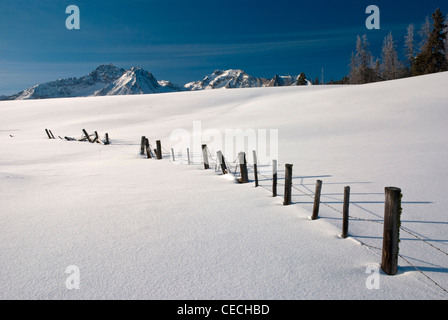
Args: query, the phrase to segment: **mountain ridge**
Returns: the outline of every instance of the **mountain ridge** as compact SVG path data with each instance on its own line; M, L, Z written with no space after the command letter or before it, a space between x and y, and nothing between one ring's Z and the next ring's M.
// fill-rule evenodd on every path
M185 91L196 91L200 90L261 87L286 86L296 85L298 76L282 76L276 75L271 79L250 76L241 69L215 70L213 73L206 76L201 80L190 82L182 86L178 85L166 80L162 80L158 81L153 74L139 67L132 67L128 70L117 67L111 63L98 66L97 68L85 76L78 78L73 78L59 79L35 85L10 96L0 96L0 100L17 100L40 99L72 97L102 96L111 95L127 95L142 94L163 93Z

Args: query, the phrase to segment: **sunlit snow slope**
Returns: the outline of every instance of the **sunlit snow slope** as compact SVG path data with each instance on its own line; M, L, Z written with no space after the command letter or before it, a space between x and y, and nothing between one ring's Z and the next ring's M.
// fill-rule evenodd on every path
M0 298L80 299L446 299L448 284L448 218L447 214L448 170L448 73L359 86L318 86L214 90L131 96L99 97L0 102ZM222 133L231 129L279 129L279 198L271 198L270 166L261 166L261 187L256 189L252 183L241 185L213 170L204 171L201 165L188 165L179 156L174 164L166 153L163 161L144 159L139 154L140 137L145 134L153 144L159 138L166 152L179 141L170 141L172 130L182 129L192 132L199 120L203 131L215 129ZM400 256L398 275L391 277L381 273L379 290L366 288L368 266L380 266L384 207L384 190L386 186L400 187L403 193L403 205ZM57 139L49 140L44 132L47 127L57 136L81 137L81 130L108 132L113 143L109 146ZM343 186L351 186L351 207L350 239L340 239ZM293 206L282 206L284 163L294 163L294 181ZM311 222L312 196L317 178L323 180L322 201L319 220ZM66 289L66 267L76 265L80 270L80 289ZM208 142L212 155L217 151L212 142ZM235 159L227 149L229 163ZM251 150L245 150L251 163Z

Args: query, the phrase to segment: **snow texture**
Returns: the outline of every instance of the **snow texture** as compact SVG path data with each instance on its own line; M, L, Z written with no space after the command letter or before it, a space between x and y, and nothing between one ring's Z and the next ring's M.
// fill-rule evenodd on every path
M0 102L0 248L1 254L0 299L446 299L448 284L447 196L448 116L448 73L434 75L359 86L300 86L188 92L164 94ZM193 121L201 121L203 129L279 129L279 197L273 198L270 193L271 167L260 165L260 188L255 188L253 183L238 185L232 176L225 176L196 164L188 166L180 156L173 164L167 152L177 142L169 140L172 130L182 128L191 131ZM384 206L384 190L386 186L400 187L403 192L402 226L398 275L380 274L380 289L368 290L368 266L380 267ZM80 137L83 128L109 134L112 144L108 146L46 138L44 128L50 128L55 135ZM346 184L352 187L350 215L370 221L351 219L348 239L340 239L343 188ZM152 144L159 138L165 150L164 161L143 159L138 153L141 135L146 135ZM284 163L293 163L293 206L282 206ZM316 179L323 180L320 217L317 221L310 221L312 196ZM66 267L77 265L80 271L80 289L66 289ZM200 155L195 154L195 163L200 162ZM251 163L251 150L245 150ZM211 154L217 152L210 143Z

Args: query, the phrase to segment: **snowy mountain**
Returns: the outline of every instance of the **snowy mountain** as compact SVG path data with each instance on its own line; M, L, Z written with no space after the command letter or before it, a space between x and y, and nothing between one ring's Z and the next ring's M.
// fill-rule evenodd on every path
M250 76L242 70L238 69L220 70L215 71L201 80L188 83L183 86L176 85L169 81L164 80L158 81L150 72L138 67L133 67L128 70L116 67L112 64L101 65L87 75L80 78L59 79L54 81L38 84L11 96L0 96L0 100L16 100L39 99L71 97L103 96L144 94L204 90L226 88L243 88L289 86L296 85L298 76L281 76L277 75L270 79Z
M259 78L253 77L247 74L243 70L235 69L230 69L224 71L220 70L216 70L211 74L206 76L203 80L187 83L184 87L188 90L196 91L197 90L204 90L223 88L239 88L260 87L264 86L270 81L263 78Z
M261 87L294 86L297 82L298 76L281 76L277 75L270 79L253 77L247 74L242 70L236 69L223 70L217 70L211 74L206 76L203 80L187 83L184 87L185 89L194 91L199 90L203 90L225 88L238 88Z
M167 81L159 81L149 72L140 68L133 67L129 70L124 72L121 77L116 80L94 94L95 96L116 95L127 95L140 94L159 93L166 92L181 91L180 88Z
M289 86L296 85L298 77L299 76L283 76L275 75L267 84L266 86L269 87L285 86Z
M87 75L80 78L57 79L58 80L36 85L23 91L9 97L5 97L4 100L17 100L74 97L99 96L112 95L144 94L181 91L181 88L168 81L164 81L158 82L152 74L140 68L133 67L129 70L122 69L117 67L112 64L107 65L101 65Z
M163 87L171 89L173 91L185 91L185 88L179 86L175 84L174 84L170 81L163 80L159 80L158 83L161 87Z
M80 78L57 79L58 80L36 85L14 95L10 96L8 100L42 99L49 98L74 97L90 96L95 95L96 92L105 86L121 77L125 71L124 69L118 68L111 64L107 65L102 65L98 67L93 71L87 75Z

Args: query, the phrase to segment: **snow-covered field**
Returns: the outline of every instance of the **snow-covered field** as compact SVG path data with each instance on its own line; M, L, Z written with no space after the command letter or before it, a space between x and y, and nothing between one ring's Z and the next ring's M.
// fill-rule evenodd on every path
M360 86L323 86L238 89L145 95L0 102L0 298L7 299L448 299L448 277L448 165L448 72L428 76ZM279 197L273 198L270 192L271 167L261 165L260 189L251 184L236 184L233 178L195 164L172 163L167 152L163 161L144 159L138 154L141 135L149 137L152 143L159 138L166 151L175 145L170 136L174 129L191 130L199 120L205 129L278 129ZM404 192L399 267L397 276L380 275L379 289L369 289L366 284L371 266L378 267L381 259L384 205L385 186L399 187ZM90 132L108 133L113 143L109 146L47 138L44 129L51 129L54 135L80 137L83 128ZM343 186L351 186L350 216L368 220L351 220L348 239L340 239ZM284 163L294 163L294 181L293 206L282 206ZM317 178L323 180L320 220L311 221L312 196ZM66 288L66 268L72 264L80 268L80 288L72 290ZM252 150L246 150L250 164Z

